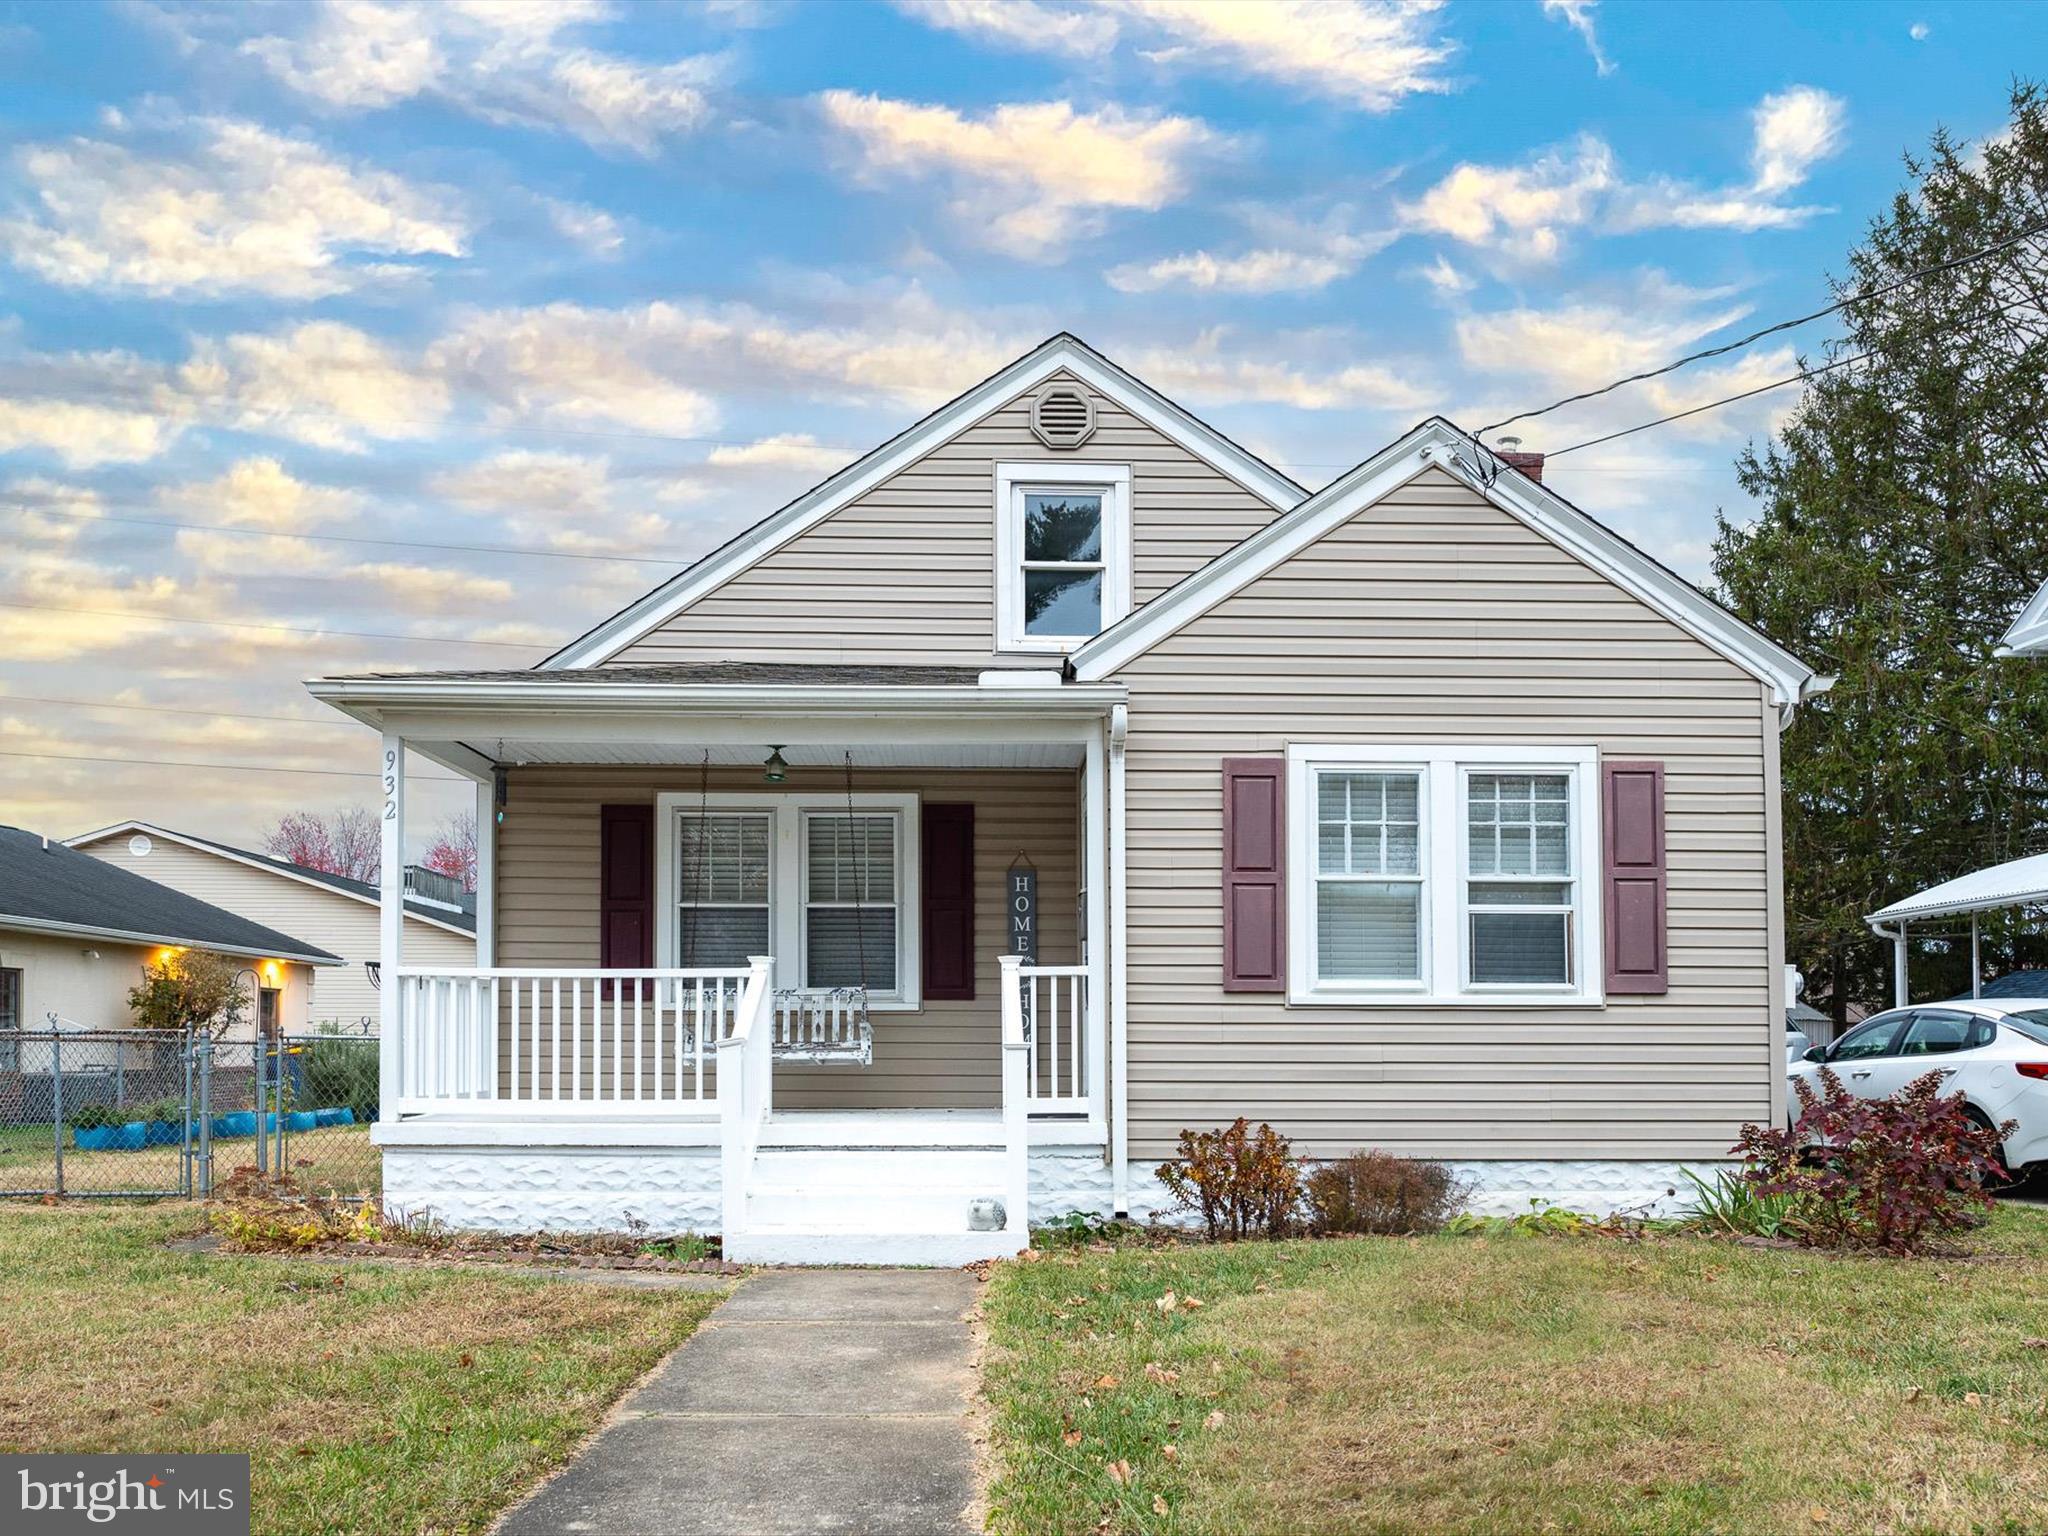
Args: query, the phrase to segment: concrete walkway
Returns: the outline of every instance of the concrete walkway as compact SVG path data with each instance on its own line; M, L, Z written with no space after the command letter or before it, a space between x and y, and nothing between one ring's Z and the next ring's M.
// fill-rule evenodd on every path
M499 1525L500 1536L540 1536L588 1532L603 1536L818 1536L835 1531L877 1536L957 1536L975 1491L973 1458L965 1416L971 1385L968 1313L977 1283L971 1274L953 1270L789 1270L752 1277L633 1393L580 1456Z

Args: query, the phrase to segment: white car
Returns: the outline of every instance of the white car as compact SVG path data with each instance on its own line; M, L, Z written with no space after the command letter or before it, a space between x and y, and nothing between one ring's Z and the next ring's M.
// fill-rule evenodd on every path
M1791 1081L1807 1078L1818 1092L1821 1068L1831 1069L1852 1094L1869 1098L1888 1097L1932 1070L1944 1074L1944 1091L1963 1095L1965 1114L1983 1126L1996 1126L2009 1119L2019 1123L2004 1147L2007 1171L2017 1178L2029 1165L2048 1161L2048 999L1965 999L1892 1010L1864 1021L1829 1045L1813 1047L1791 1065ZM1796 1121L1799 1111L1796 1094L1789 1099L1789 1118Z

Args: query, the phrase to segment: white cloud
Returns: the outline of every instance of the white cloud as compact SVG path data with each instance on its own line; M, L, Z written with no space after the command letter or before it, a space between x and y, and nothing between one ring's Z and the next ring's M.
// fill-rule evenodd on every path
M1551 259L1561 250L1564 231L1590 221L1604 196L1620 183L1613 153L1603 141L1586 134L1566 150L1547 150L1520 166L1458 165L1405 212L1414 226L1444 234L1467 244L1495 248L1527 259Z
M1398 232L1353 233L1332 222L1321 228L1290 227L1274 220L1283 242L1220 257L1202 249L1145 263L1129 263L1110 269L1105 275L1112 286L1124 292L1149 292L1172 288L1206 291L1253 293L1316 290L1353 273L1367 259L1393 242Z
M265 432L332 449L362 452L368 439L412 439L433 435L447 407L447 389L369 334L338 322L315 321L275 334L237 334L220 341L201 340L180 372L180 381L215 419L243 431Z
M324 574L333 568L333 553L317 543L284 534L231 534L205 529L180 529L175 536L175 548L199 570L209 574L260 577L264 576Z
M558 549L589 552L651 547L673 533L668 519L632 504L640 498L619 498L607 458L518 449L438 473L428 482L431 493L467 510L490 516L514 538L541 542Z
M38 477L28 477L11 481L0 494L0 502L14 513L10 530L15 537L53 546L69 545L77 541L86 520L96 519L105 511L100 495L90 487L71 485Z
M609 258L618 255L624 244L624 233L618 220L606 211L593 206L545 197L539 201L555 230L594 256Z
M1755 173L1754 190L1762 196L1774 195L1801 186L1815 163L1836 153L1842 144L1846 111L1842 100L1815 87L1797 86L1766 98L1753 110L1754 139L1751 162Z
M440 610L452 606L475 610L510 602L514 594L513 584L505 579L438 567L392 562L371 562L348 567L345 576L375 585L389 598L412 609Z
M1119 29L1114 13L1069 9L1026 0L895 0L898 9L934 27L963 33L1017 48L1080 58L1097 58L1109 53L1117 41Z
M1652 281L1625 301L1577 301L1548 308L1524 307L1459 317L1453 330L1465 365L1487 374L1506 372L1539 379L1564 390L1600 385L1618 376L1666 363L1703 337L1743 317L1747 306L1700 307L1712 297Z
M1441 295L1448 297L1457 297L1472 291L1477 283L1439 254L1428 266L1415 269L1417 273Z
M1186 190L1190 160L1224 141L1198 119L1128 112L1113 106L1085 112L1064 101L999 106L977 118L950 109L833 89L817 98L826 120L857 147L863 169L871 176L941 177L957 184L953 212L986 245L1021 257L1043 259L1058 257L1068 243L1099 228L1104 214L1113 210L1155 211L1175 201Z
M1930 34L1931 30L1925 22L1915 22L1909 28L1909 37L1916 42L1925 41Z
M842 449L819 444L810 433L786 433L773 435L745 445L724 444L713 448L707 459L708 464L722 468L821 471L834 470L849 462L849 455Z
M1415 409L1428 405L1433 394L1387 367L1376 363L1340 362L1324 367L1273 361L1277 350L1269 346L1226 351L1224 333L1212 330L1181 346L1139 350L1127 356L1132 371L1170 396L1208 405L1252 403L1279 404L1306 410ZM1356 351L1355 341L1349 337L1308 338L1283 351L1295 355Z
M1583 135L1569 147L1549 149L1514 167L1462 163L1403 211L1411 225L1528 262L1555 259L1570 231L1587 226L1620 233L1660 228L1719 228L1747 231L1800 225L1823 209L1786 203L1785 195L1802 184L1817 163L1841 149L1845 114L1841 100L1813 87L1798 86L1764 99L1753 110L1752 181L1729 188L1706 188L1663 176L1634 182L1623 176L1611 147L1595 136Z
M155 457L180 433L181 425L145 412L80 401L0 397L0 453L34 448L49 451L70 469L84 469L111 462L141 462Z
M292 476L275 457L252 457L238 461L213 480L164 487L158 492L157 501L165 508L209 521L284 533L340 522L358 513L361 499L353 491L308 483Z
M372 110L431 95L483 120L570 134L590 144L654 156L669 137L694 131L710 119L708 88L720 75L721 61L708 54L655 63L582 47L564 34L611 17L610 8L592 3L528 3L524 0L445 0L441 3L368 4L365 0L331 0L308 12L311 22L293 33L256 36L241 45L286 86L337 110Z
M295 300L325 296L407 269L404 264L362 257L461 257L467 249L468 226L447 194L420 189L390 173L345 164L307 142L232 119L199 121L196 142L145 155L120 144L83 138L22 148L14 160L34 203L23 215L0 222L0 244L17 265L46 281L68 287L133 289L156 295L251 292Z
M1147 55L1161 64L1192 62L1227 73L1249 73L1373 112L1393 111L1410 94L1448 92L1453 85L1440 71L1456 50L1434 30L1442 0L1123 0L1115 14L1164 36L1165 46Z
M1604 52L1598 38L1593 14L1599 0L1542 0L1543 14L1548 18L1562 21L1580 35L1595 64L1597 74L1604 76L1611 74L1616 67Z

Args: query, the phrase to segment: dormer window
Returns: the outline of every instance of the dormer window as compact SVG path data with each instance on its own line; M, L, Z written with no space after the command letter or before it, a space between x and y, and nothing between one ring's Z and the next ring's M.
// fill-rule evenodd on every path
M1004 463L996 466L997 651L1061 652L1075 648L1126 615L1130 609L1130 468L1126 465L1060 463Z

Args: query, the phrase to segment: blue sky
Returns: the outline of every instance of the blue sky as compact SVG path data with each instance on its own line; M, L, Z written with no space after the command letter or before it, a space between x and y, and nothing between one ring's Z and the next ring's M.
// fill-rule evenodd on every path
M900 4L350 4L0 6L0 525L0 818L65 834L128 815L249 839L281 810L367 798L368 736L322 717L297 686L306 675L377 667L523 665L1054 330L1072 329L1312 487L1437 410L1472 427L1825 302L1825 282L1937 124L1974 139L1999 128L2012 61L2043 56L2048 14L2031 5L1459 4L905 0ZM1745 515L1731 460L1794 399L1790 390L1555 461L1553 484L1697 579L1717 509ZM1526 446L1549 450L1786 375L1827 339L1824 325L1521 427ZM428 818L454 804L455 786L426 787ZM239 766L167 771L147 759Z

